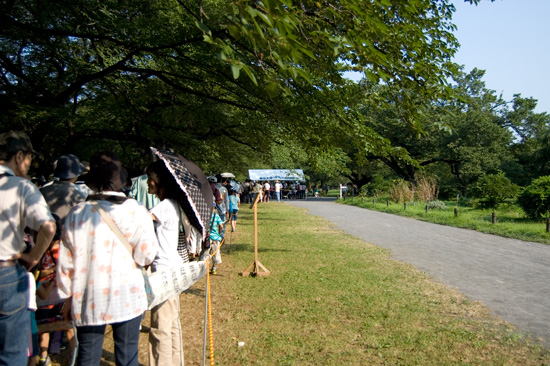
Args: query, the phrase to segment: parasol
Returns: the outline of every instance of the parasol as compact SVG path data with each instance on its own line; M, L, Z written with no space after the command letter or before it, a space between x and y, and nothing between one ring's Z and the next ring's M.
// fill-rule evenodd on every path
M163 161L168 169L171 173L184 193L186 198L186 202L182 202L182 208L190 222L202 235L205 239L209 228L213 204L213 194L209 183L205 175L200 168L190 161L180 155L170 151L158 149L150 147L154 155Z
M223 172L225 173L221 173L221 177L226 178L235 178L234 174L227 172Z

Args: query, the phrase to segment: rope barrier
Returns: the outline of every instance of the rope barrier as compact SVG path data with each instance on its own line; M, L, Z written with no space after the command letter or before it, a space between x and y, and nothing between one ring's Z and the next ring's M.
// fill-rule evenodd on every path
M213 327L212 326L212 313L210 283L210 279L209 262L210 258L207 258L206 261L207 275L206 273L205 296L205 328L204 333L203 356L203 366L205 366L206 362L206 330L208 325L209 340L210 362L211 366L215 366L214 359ZM211 258L220 250L225 241L225 236L220 242L220 244L214 253L211 254Z
M212 320L212 316L211 295L210 297L211 292L209 289L208 294L207 298L208 304L208 325L210 340L209 338L210 354L210 360L211 366L215 366L214 359L214 348L213 339ZM210 278L209 274L207 274L207 278L208 286L210 289Z
M208 312L209 282L209 276L208 272L209 264L209 258L207 258L206 261L207 274L207 278L205 286L205 299L204 320L204 329L203 350L203 361L202 365L205 366L206 364L206 345L207 339L206 326L208 322L208 318L207 316Z

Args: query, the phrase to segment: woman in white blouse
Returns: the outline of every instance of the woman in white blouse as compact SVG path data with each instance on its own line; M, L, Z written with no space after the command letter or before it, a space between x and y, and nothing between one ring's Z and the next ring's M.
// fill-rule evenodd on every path
M146 172L148 177L147 183L149 188L148 193L157 195L161 202L150 210L155 223L155 228L160 247L158 254L152 264L152 271L154 272L163 268L177 267L184 263L178 251L178 240L180 229L181 206L179 202L183 197L183 193L172 175L168 170L161 159L149 165ZM180 306L178 294L151 309L151 329L149 333L149 366L163 366L168 365L179 366L184 364L180 317Z
M111 324L115 346L116 365L138 365L138 351L139 331L142 315L147 309L147 300L142 272L138 267L149 265L156 256L159 246L150 215L146 208L133 199L127 199L120 191L123 185L120 175L122 165L114 153L100 153L92 157L86 183L97 194L89 196L88 200L73 207L66 218L63 231L57 270L58 290L63 298L72 296L68 309L77 328L77 338L79 345L77 365L99 365L101 361L104 333L107 324ZM93 207L91 201L95 201L104 209L134 249L132 254Z

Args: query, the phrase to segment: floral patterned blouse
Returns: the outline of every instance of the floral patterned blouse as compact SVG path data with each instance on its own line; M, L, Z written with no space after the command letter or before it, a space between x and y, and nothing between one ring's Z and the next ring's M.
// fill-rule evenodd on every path
M132 199L128 199L121 203L115 203L105 200L97 201L107 212L134 249L133 257L89 202L83 202L72 208L64 223L62 243L59 250L59 260L57 269L58 290L61 298L72 297L72 316L76 326L100 325L121 322L135 318L147 310L147 303L142 272L136 265L142 266L151 264L158 252L158 244L151 216L143 205ZM125 197L122 193L104 192L105 195Z

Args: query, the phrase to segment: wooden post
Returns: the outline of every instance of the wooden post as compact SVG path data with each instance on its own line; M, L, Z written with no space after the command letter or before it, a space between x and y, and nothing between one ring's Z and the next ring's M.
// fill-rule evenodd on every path
M241 276L250 276L248 275L257 276L268 276L271 272L263 266L258 259L258 236L257 213L257 205L260 195L258 194L255 200L252 205L254 210L254 261L245 271L241 272Z
M455 218L458 214L458 210L455 206L454 211Z
M375 204L375 200L374 197L372 201L373 205Z
M496 213L494 212L492 212L492 224L495 224L496 222Z
M429 209L428 205L425 205L425 212L428 213Z
M407 207L407 203L405 202L404 202L404 209L405 211Z
M546 232L550 232L550 218L547 218L546 221Z
M389 200L386 201L387 207L389 207Z

